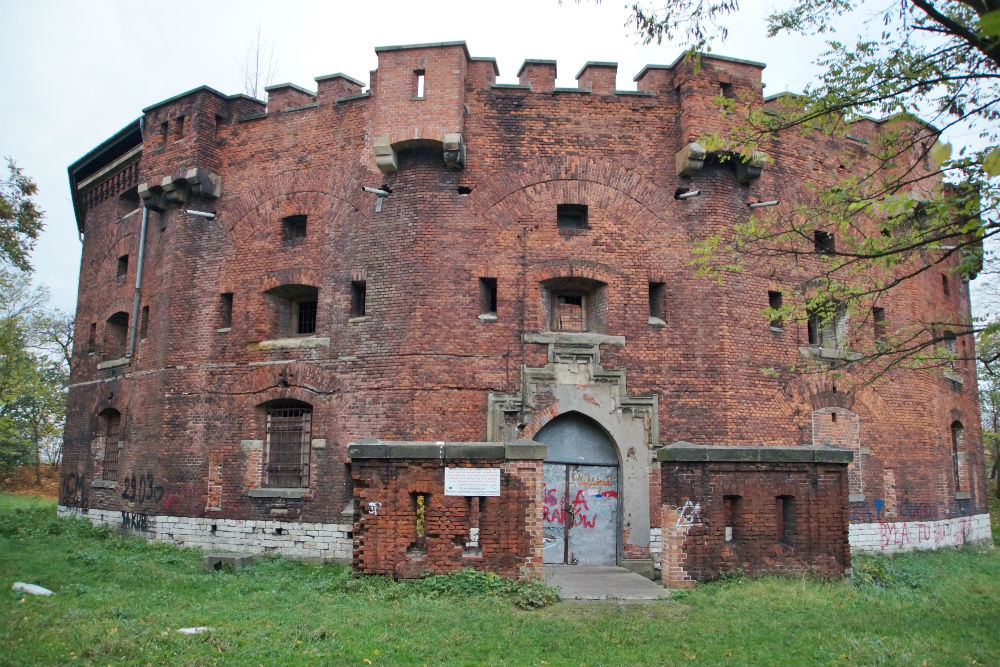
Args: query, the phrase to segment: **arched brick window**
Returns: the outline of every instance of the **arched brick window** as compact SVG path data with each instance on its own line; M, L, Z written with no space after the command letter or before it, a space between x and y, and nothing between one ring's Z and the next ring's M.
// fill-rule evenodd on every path
M118 359L124 356L127 343L129 315L120 310L107 319L105 327L104 346L104 357L107 359Z
M103 441L103 455L102 480L113 481L117 479L121 422L121 414L115 409L106 409L99 414L99 436Z
M283 488L303 488L309 486L309 477L312 407L307 403L290 399L272 401L262 405L266 416L266 471L265 486Z

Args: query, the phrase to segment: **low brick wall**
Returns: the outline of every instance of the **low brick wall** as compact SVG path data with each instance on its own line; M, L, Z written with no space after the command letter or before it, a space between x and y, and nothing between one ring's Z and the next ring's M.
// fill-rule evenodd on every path
M711 580L726 572L740 571L749 575L801 572L840 577L849 566L847 466L852 456L849 451L828 447L710 447L679 443L659 450L663 496L662 521L661 573L664 585L671 588L690 587L697 580Z
M349 445L355 504L353 564L358 571L413 579L427 572L442 573L471 567L511 577L537 578L541 576L543 532L541 506L545 446L527 440L514 443L437 443L366 441ZM445 495L445 475L448 468L499 469L499 496Z

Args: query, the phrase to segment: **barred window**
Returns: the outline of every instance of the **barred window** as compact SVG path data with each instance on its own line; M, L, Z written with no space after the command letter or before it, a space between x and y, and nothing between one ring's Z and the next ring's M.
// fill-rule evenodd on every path
M101 433L104 441L104 455L102 471L102 480L115 481L117 477L120 432L121 416L119 412L113 409L104 410L99 416Z
M270 487L289 488L300 488L307 487L309 483L309 465L311 434L311 408L309 404L297 401L282 401L269 404L266 411L267 465L266 485Z

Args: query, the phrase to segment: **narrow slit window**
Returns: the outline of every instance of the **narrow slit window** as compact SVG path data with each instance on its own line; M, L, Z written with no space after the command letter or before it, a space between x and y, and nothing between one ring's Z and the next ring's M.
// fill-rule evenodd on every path
M109 481L117 481L117 476L121 420L120 412L112 409L108 409L101 413L100 417L104 440L104 456L102 470L102 479Z
M872 316L874 335L876 343L882 343L886 341L886 318L884 308L878 307L872 307Z
M781 291L768 291L768 295L769 309L772 311L769 323L769 326L775 328L782 328L783 324L783 319L780 313L774 312L773 311L780 311L783 304L783 297Z
M425 88L425 70L414 70L415 80L415 98L424 98Z
M661 282L648 282L648 306L649 304L648 314L650 319L660 322L665 322L665 307L664 303L665 297L665 283Z
M941 274L942 289L944 296L949 297L950 295L950 288L948 276L945 274Z
M184 132L185 117L182 115L178 116L175 122L175 140L179 140L183 138Z
M794 541L796 530L796 519L794 497L786 495L776 497L776 506L777 512L776 521L778 529L777 533L779 541L785 544L792 545Z
M87 341L87 346L89 351L94 352L96 345L96 339L97 323L95 322L90 323Z
M740 501L741 497L738 495L724 495L725 540L727 543L739 539L739 532L738 528L740 508Z
M149 317L149 306L147 305L142 307L140 317L139 336L140 340L144 340L147 338Z
M479 279L480 297L480 310L482 314L490 314L495 315L497 311L497 278L480 277Z
M351 304L350 317L362 317L366 316L366 281L357 280L351 282Z
M165 120L160 123L160 137L162 142L166 143L168 136L168 127L169 129L168 121Z
M233 300L233 293L230 292L220 294L220 328L231 328L232 324Z
M961 474L961 470L959 462L959 457L964 439L964 427L960 421L954 421L951 426L952 454L953 472L955 487L956 490L961 490L962 483Z

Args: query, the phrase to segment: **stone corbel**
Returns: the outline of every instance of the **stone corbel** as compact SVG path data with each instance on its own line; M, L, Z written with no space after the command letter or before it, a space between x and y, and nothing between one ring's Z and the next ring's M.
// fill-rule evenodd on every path
M183 179L174 180L170 177L164 177L161 185L163 192L164 199L168 206L175 205L180 206L186 204L189 198L190 192L187 181Z
M461 133L445 133L443 143L443 156L446 169L455 170L465 168L466 148Z
M768 160L766 154L762 152L756 152L747 160L737 158L735 165L736 176L739 183L746 184L759 178L763 168Z
M214 199L219 197L221 193L221 177L218 175L206 169L196 167L188 169L185 175L185 179L192 194L196 196L200 196Z
M685 177L690 177L695 175L702 169L706 155L706 149L696 142L691 142L680 149L676 155L676 171L678 176Z
M376 166L385 174L396 173L398 169L397 155L395 151L392 147L388 136L374 137L374 149Z
M156 185L150 185L147 183L140 183L137 189L139 197L144 207L154 211L161 212L165 211L167 207L163 195L163 187Z

